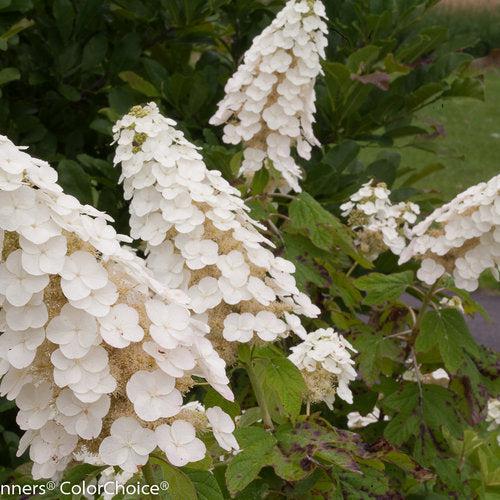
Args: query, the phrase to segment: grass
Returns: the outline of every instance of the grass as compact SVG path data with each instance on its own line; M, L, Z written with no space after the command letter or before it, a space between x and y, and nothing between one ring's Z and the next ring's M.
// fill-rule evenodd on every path
M485 102L474 99L450 99L425 108L418 114L417 121L429 124L441 124L444 128L444 136L435 140L444 153L438 155L413 148L396 148L402 156L402 165L421 168L433 163L442 163L445 168L423 179L417 186L424 189L439 191L445 200L449 200L469 186L485 181L500 173L500 70L489 70L485 77ZM362 153L362 159L368 161L373 159L377 152L369 148Z
M492 70L487 73L485 80L485 102L472 99L450 99L431 106L421 111L418 118L424 122L433 123L437 122L444 127L445 137L438 139L439 143L450 151L451 156L439 158L446 168L422 180L419 187L436 189L442 192L445 198L449 199L470 186L489 179L500 172L500 71ZM437 161L434 154L407 148L403 153L403 163L415 166L423 166Z

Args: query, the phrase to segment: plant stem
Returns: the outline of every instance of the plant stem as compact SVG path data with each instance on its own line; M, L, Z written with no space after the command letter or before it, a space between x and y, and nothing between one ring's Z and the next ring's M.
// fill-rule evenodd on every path
M263 393L262 388L257 378L252 365L252 359L245 365L254 393L259 407L260 407L264 424L269 429L273 430L274 428L269 410Z
M425 295L422 301L422 304L420 308L418 316L415 323L413 327L414 336L418 335L421 325L423 318L428 307L431 302L433 296L439 282L436 282L429 290Z

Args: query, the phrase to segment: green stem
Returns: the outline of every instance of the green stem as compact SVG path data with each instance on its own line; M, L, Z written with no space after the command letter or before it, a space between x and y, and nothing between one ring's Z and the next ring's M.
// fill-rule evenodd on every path
M435 291L437 287L438 283L436 282L429 290L425 295L422 301L422 305L421 305L417 319L414 326L413 325L414 336L418 335L424 315L428 308L432 300Z
M254 371L252 363L252 359L245 365L254 393L259 407L260 407L264 424L269 429L273 430L274 428L271 417L263 391Z

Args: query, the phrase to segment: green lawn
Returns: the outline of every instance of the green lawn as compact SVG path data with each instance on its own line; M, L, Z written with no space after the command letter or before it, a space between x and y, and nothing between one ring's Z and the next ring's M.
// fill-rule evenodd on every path
M435 140L446 152L439 156L413 148L398 148L397 150L402 156L402 164L406 166L421 167L433 163L441 163L446 167L421 181L419 187L440 191L447 201L471 185L487 180L500 172L500 71L490 70L485 77L485 89L486 97L484 102L473 99L450 99L428 107L420 112L417 120L425 124L438 123L444 127L445 136ZM372 159L376 152L369 148L363 152L362 158L366 160Z
M486 98L484 102L472 99L450 99L425 109L420 113L419 118L424 121L437 121L444 126L446 136L438 141L451 150L456 158L450 156L438 158L447 168L430 176L421 182L421 187L439 189L448 200L471 185L487 180L500 173L500 71L491 71L486 75L485 87ZM434 154L412 150L404 150L403 159L405 163L422 166L437 160Z

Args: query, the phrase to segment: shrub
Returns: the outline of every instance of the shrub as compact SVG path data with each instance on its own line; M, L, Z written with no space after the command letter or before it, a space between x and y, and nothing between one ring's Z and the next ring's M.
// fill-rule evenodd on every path
M397 145L435 151L439 130L416 122L415 113L430 103L462 96L482 98L482 79L467 71L472 58L445 28L427 21L435 0L341 0L326 4L326 29L321 2L291 0L283 27L299 23L296 39L271 33L274 45L265 43L243 54L283 7L283 1L234 0L56 1L8 0L0 5L0 92L0 128L15 143L29 146L29 154L55 164L64 193L56 186L54 172L44 163L25 156L4 137L0 143L0 226L3 238L0 277L2 365L3 423L2 459L8 481L31 482L15 453L19 439L13 421L13 397L21 411L16 420L26 433L20 444L21 454L29 444L34 477L46 479L59 472L72 484L95 480L170 482L170 495L181 498L347 498L443 496L474 498L498 494L499 448L497 440L498 356L475 343L463 315L484 312L465 290L475 289L479 272L498 269L498 176L441 208L435 194L416 189L413 184L441 167L432 164L419 170L401 166L399 155L385 149ZM251 116L240 113L238 104L260 101L242 67L255 56L262 63L265 104ZM77 328L84 310L98 330L90 345L74 344L60 327ZM95 408L96 427L80 429L75 420L101 389L104 408ZM101 371L88 373L78 363L92 351ZM318 42L302 58L301 29ZM375 160L365 165L359 158L365 147L379 151ZM230 120L224 131L208 124L222 101L217 125ZM244 127L257 123L258 142ZM114 217L114 228L93 207ZM328 32L328 46L322 54L322 33ZM70 459L93 462L68 467ZM134 251L120 246L120 239L132 244ZM27 334L37 329L38 343ZM283 48L280 60L268 61ZM416 225L419 212L428 218ZM115 233L130 233L134 242ZM273 87L286 81L283 92Z

